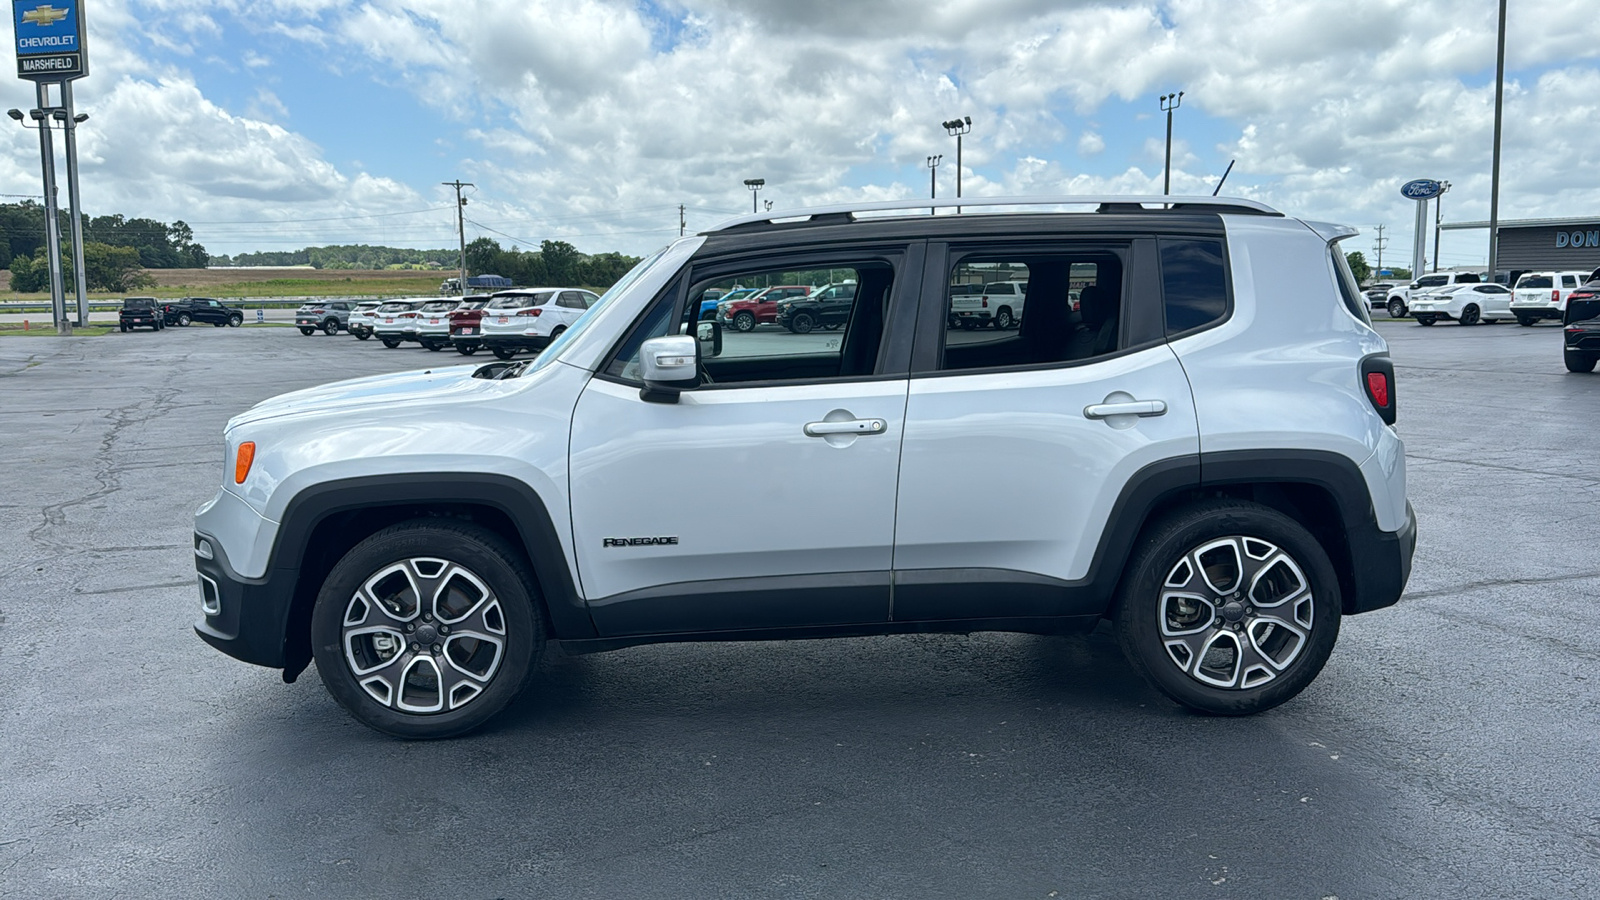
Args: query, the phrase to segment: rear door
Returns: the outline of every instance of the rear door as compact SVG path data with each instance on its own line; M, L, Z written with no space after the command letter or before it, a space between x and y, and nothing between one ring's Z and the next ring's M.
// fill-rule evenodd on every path
M1081 240L951 242L937 275L932 247L908 400L896 525L894 619L898 621L1052 617L1103 612L1105 597L1091 590L1102 533L1112 524L1123 487L1157 469L1169 478L1198 478L1198 429L1188 378L1164 338L1155 239L1085 238ZM970 330L949 327L950 287L980 280L1027 280L1028 313L1016 330ZM1210 242L1211 260L1220 259L1220 241ZM1081 313L1071 310L1072 291L1078 291Z

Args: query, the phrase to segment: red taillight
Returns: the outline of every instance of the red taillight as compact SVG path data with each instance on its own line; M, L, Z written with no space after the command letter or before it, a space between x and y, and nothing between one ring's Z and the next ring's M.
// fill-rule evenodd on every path
M518 316L523 316L536 317L540 316L542 312L542 308L522 309L515 314Z
M987 309L988 305L986 298L981 300L981 307Z
M1366 377L1367 388L1372 402L1381 409L1389 407L1389 383L1387 374L1383 372L1369 372Z
M1553 289L1552 292L1551 301L1554 302L1559 303L1560 299L1560 294L1559 289Z

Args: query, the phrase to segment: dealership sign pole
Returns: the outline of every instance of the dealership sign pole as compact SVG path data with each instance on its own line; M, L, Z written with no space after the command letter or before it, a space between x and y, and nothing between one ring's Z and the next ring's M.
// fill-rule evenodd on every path
M1418 179L1407 183L1401 187L1402 197L1415 201L1416 209L1412 263L1412 279L1421 277L1425 268L1429 201L1443 192L1443 187L1440 182L1430 179Z
M77 123L71 104L71 81L88 74L82 0L12 0L18 77L36 83L38 106L28 114L39 126L45 200L47 253L50 269L53 310L58 330L70 334L71 323L67 315L62 271L53 142L50 132L54 121L61 121L66 132L68 179L78 325L87 324L87 316L80 212L77 182L75 127ZM54 85L62 104L56 107L50 103L50 87Z

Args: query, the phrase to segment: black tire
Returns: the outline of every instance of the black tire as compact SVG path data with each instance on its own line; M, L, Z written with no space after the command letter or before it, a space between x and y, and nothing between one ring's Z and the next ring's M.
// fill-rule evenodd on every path
M475 354L479 348L477 344L462 344L458 343L453 345L458 353L465 356L470 356Z
M1480 323L1480 309L1474 304L1468 304L1463 309L1458 319L1458 324L1465 326L1473 326Z
M380 338L381 343L388 349L395 349L399 347L401 343L401 341L397 339L384 338Z
M831 331L835 331L839 329L843 326L843 323L837 322L832 323L825 323L822 327L826 330Z
M979 327L979 323L975 318L969 317L965 317L961 319L961 326L963 329L968 331L975 330Z
M756 320L754 315L747 311L741 311L734 316L733 325L737 331L747 333L753 330L756 325Z
M306 336L310 336L314 334L316 329L312 327L300 327L299 330L302 334Z
M1011 309L1008 307L1001 307L996 313L993 321L995 329L1009 329L1015 324Z
M1406 317L1407 311L1407 306L1405 302L1397 297L1388 299L1387 310L1391 318L1397 319Z
M477 524L434 519L413 520L386 528L360 542L335 565L320 588L311 618L311 641L318 672L329 693L358 721L386 734L411 740L454 737L480 726L514 700L527 685L546 639L536 580L521 554L500 536ZM347 622L360 615L353 627L394 628L385 634L397 645L393 651L346 632ZM399 708L405 698L438 700L439 711L407 711ZM391 568L378 588L394 600L399 613L363 587ZM484 635L490 641L448 635L448 622ZM419 599L422 594L443 595L454 607ZM454 582L459 566L478 580ZM437 677L415 678L416 673L430 664ZM431 695L416 688L432 679ZM385 703L374 693L384 689L391 702ZM416 641L432 631L433 644ZM361 661L374 665L356 674ZM448 564L434 569L437 559Z
M797 314L789 321L789 330L796 334L809 334L816 328L816 320L810 313L802 312Z
M192 319L190 315L186 313L180 313L177 318L177 324L181 327L187 327L191 324Z
M510 360L515 356L517 351L514 349L496 347L491 349L494 355L501 360Z
M1533 326L1537 321L1534 317L1518 315L1517 317L1517 321L1520 326L1527 327Z
M322 323L322 329L325 334L329 336L337 336L339 329L339 325L337 319L329 318Z
M1416 319L1419 324L1425 326L1433 326L1437 320L1432 316L1417 315Z
M211 323L215 326L213 327L221 328L226 327L227 323L223 321L219 321Z
M126 333L129 331L129 327L124 324L119 325L121 333Z
M714 320L716 315L715 308L701 312L699 315L699 321L707 321Z
M565 325L561 325L556 327L552 330L551 337L552 340L561 336L567 329Z
M1564 348L1564 360L1566 368L1569 372L1580 373L1592 372L1595 368L1597 359L1595 355L1581 351Z
M443 345L437 342L431 341L422 342L422 346L431 352L437 352L443 349Z
M371 336L370 332L363 331L355 333L355 337L360 341L364 341L368 340Z
M1145 530L1125 571L1113 614L1125 656L1155 688L1183 706L1214 715L1247 715L1270 709L1294 697L1316 677L1332 652L1340 626L1341 600L1338 579L1324 549L1303 526L1273 508L1226 498L1183 507ZM1198 588L1196 596L1230 597L1209 587L1209 578L1228 578L1229 564L1194 566L1189 557L1209 544L1219 548L1206 556L1233 559L1233 593L1225 606L1209 600L1191 604L1166 592ZM1253 587L1237 590L1246 577L1269 592L1295 578L1302 589L1256 609L1250 604ZM1232 671L1216 668L1214 653L1231 660ZM1218 675L1233 686L1214 686L1199 679ZM1196 658L1189 641L1199 642L1204 655ZM1239 636L1248 636L1248 655ZM1177 582L1187 565L1188 579ZM1295 627L1271 622L1273 616ZM1231 650L1216 645L1231 642Z

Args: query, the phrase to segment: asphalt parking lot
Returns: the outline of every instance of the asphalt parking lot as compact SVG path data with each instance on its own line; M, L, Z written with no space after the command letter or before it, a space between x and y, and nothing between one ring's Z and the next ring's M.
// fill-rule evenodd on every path
M0 890L8 897L1130 897L1240 898L1593 897L1600 893L1600 769L1595 752L1600 700L1600 457L1590 450L1600 416L1600 376L1564 372L1559 327L1381 324L1393 354L1420 542L1408 595L1397 608L1344 620L1340 642L1319 680L1289 705L1247 720L1209 719L1184 712L1144 686L1105 631L1069 638L982 634L760 644L667 645L547 661L539 685L485 730L455 742L403 743L366 730L332 703L312 671L295 684L212 651L190 632L198 607L190 551L192 511L218 483L224 421L265 396L344 377L464 361L458 356L280 329L183 329L88 338L0 338L0 547Z

